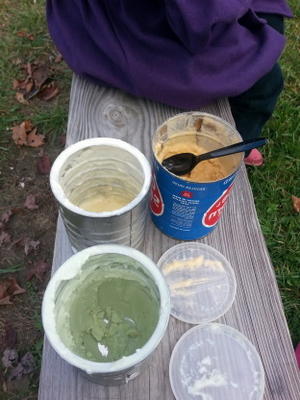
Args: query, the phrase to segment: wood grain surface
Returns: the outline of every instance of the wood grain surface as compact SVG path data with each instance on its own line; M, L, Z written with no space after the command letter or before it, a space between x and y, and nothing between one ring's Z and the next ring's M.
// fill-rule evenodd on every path
M214 232L198 241L211 245L227 257L235 272L237 280L237 294L233 306L218 322L227 324L239 330L254 344L261 357L266 377L264 400L300 400L300 380L289 333L273 269L257 217L254 202L245 167L242 167L220 222ZM81 78L74 77L71 90L70 107L67 137L67 145L89 137L106 136L120 138L140 148L149 159L151 151L151 136L158 125L171 116L182 111L146 100L132 97L117 90L98 87ZM45 340L40 381L39 400L169 400L174 399L169 383L168 372L169 359L174 346L183 333L192 326L178 321L171 317L167 333L155 353L149 365L139 377L125 385L118 387L104 387L91 383L82 377L77 370L62 360ZM167 249L179 242L162 234L148 219L144 252L156 262ZM53 264L53 271L59 267L72 253L63 225L59 218L58 223ZM200 110L220 116L233 123L228 103L225 99Z

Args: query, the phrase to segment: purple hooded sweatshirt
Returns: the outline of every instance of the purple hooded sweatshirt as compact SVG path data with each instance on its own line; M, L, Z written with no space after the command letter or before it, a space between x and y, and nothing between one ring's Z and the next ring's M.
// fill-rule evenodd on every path
M48 0L47 9L49 29L53 39L69 66L78 74L89 78L103 85L119 88L136 96L147 98L184 109L195 109L220 97L235 96L250 88L254 83L271 69L278 59L283 49L285 41L284 37L257 16L256 12L274 13L289 17L291 13L284 0Z

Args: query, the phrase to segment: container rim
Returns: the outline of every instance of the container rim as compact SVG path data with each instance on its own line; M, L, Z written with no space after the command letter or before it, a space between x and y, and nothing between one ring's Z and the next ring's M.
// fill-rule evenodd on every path
M195 332L199 331L199 335L201 335L201 329L208 329L223 330L224 334L230 335L244 345L247 345L250 351L256 358L260 372L259 392L258 396L259 400L262 400L264 396L265 384L265 373L264 369L259 352L251 341L242 333L236 329L229 325L224 324L216 322L211 322L209 323L197 325L187 330L180 338L175 345L172 351L169 364L169 378L172 391L176 399L179 398L176 396L177 392L174 383L174 378L173 374L174 368L174 361L178 351L186 339Z
M54 274L47 285L42 304L42 320L45 333L51 345L58 354L62 358L70 364L84 371L88 374L120 372L140 363L152 353L158 345L162 338L166 330L170 315L170 300L169 289L163 276L154 262L144 254L137 250L126 246L111 244L107 245L98 245L87 248L75 254L65 261ZM131 355L122 358L116 361L110 362L96 362L87 360L73 353L62 341L56 330L55 311L55 304L56 292L61 281L65 281L74 278L88 258L95 255L107 254L110 253L125 255L141 263L150 274L158 288L160 296L160 308L159 319L156 327L146 344Z
M180 176L176 175L171 172L161 164L157 158L155 153L154 142L153 140L157 132L168 122L186 116L193 115L205 117L206 116L216 120L221 123L225 125L230 129L236 134L237 134L242 141L242 137L235 127L225 120L213 114L205 112L191 111L186 111L188 112L183 112L175 115L169 118L159 125L155 131L152 137L152 152L156 161L158 162L162 169L171 175L184 182L192 183L194 184L213 183L216 181L208 181L202 182L188 181ZM244 152L241 158L241 160L237 168L221 179L227 179L238 171L242 164L244 157Z
M59 203L74 213L79 215L93 218L118 216L129 211L139 204L142 199L146 196L150 188L151 178L151 167L145 155L138 149L132 145L122 140L108 137L92 138L83 140L71 145L62 151L55 160L50 171L50 184L52 192ZM125 150L136 158L140 164L144 175L144 181L141 189L135 198L130 202L124 206L118 209L110 211L96 212L87 211L73 204L67 197L59 181L59 175L62 167L70 156L79 151L88 147L97 146L103 146L110 146Z

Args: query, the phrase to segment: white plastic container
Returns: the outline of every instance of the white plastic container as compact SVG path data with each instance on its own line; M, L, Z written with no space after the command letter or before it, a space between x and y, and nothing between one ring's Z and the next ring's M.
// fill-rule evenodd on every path
M104 385L117 385L125 383L139 375L143 363L154 351L162 339L167 328L170 311L170 299L168 287L161 273L157 267L146 255L132 248L111 244L113 245L100 245L91 247L77 253L71 257L55 272L48 285L45 292L42 307L42 319L45 332L50 343L56 352L66 361L70 364L78 368L87 378L96 383ZM72 351L66 346L57 329L56 318L56 314L62 302L57 300L64 295L64 291L70 284L74 285L77 279L80 286L79 274L83 270L88 271L91 258L99 257L100 264L101 266L101 256L109 254L128 257L139 264L144 272L156 287L159 299L159 315L157 324L149 340L139 349L135 353L112 362L98 362L90 361L79 356Z

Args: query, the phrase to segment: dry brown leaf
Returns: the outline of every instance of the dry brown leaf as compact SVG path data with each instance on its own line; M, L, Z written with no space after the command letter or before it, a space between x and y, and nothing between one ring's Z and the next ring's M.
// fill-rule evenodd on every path
M38 95L38 96L41 100L48 101L50 100L59 94L59 90L55 83L53 82L49 83L51 84L45 85L44 85Z
M48 69L47 65L43 64L41 65L34 66L34 67L32 70L32 75L31 75L37 88L41 88L42 85L47 81L48 77Z
M62 135L61 135L59 139L59 143L64 146L66 145L66 135L64 134Z
M0 282L0 305L3 305L12 304L10 301L10 297L13 296L24 293L27 291L21 287L20 286L17 282L15 278L8 278Z
M24 94L20 92L17 92L15 98L16 96L16 99L19 103L27 105L30 103L24 98Z
M28 63L24 65L24 68L27 73L29 77L32 77L32 67L31 63Z
M10 234L4 231L1 231L0 236L0 247L4 244L9 243L11 242L11 238Z
M28 94L29 95L32 90L34 85L32 80L30 79L26 82L25 89L26 94ZM28 100L28 95L27 98Z
M10 300L10 296L7 296L1 299L0 297L0 305L9 305L13 304Z
M50 264L42 260L37 262L36 262L32 268L28 271L27 275L27 279L30 280L35 276L38 280L42 281L45 273L50 269Z
M297 196L292 195L292 201L294 210L299 213L300 211L300 198L296 197Z
M23 89L25 85L26 80L20 80L14 79L13 82L13 89L15 90L19 89Z
M27 136L26 132L25 127L21 125L13 127L12 130L13 131L12 138L16 145L21 145L19 146L26 145L27 145Z
M37 128L34 128L27 136L27 145L31 147L39 147L43 145L45 136L40 134L37 134Z
M26 38L32 41L33 39L34 41L34 37L33 34L31 34L27 32L23 31L19 31L18 33L17 31L17 36L19 37Z
M63 56L59 53L55 58L54 61L55 63L59 63L63 60Z
M25 238L24 241L24 251L26 256L32 252L32 251L36 251L38 249L40 242L41 241L36 241L32 240L29 238Z
M12 60L12 64L16 65L20 65L22 62L21 58L17 57L17 58Z
M36 203L36 199L35 195L29 194L26 198L24 205L24 207L30 210L38 209L38 205Z
M25 120L19 125L21 126L25 129L26 133L28 133L33 129L33 125L31 121L29 120Z
M46 154L43 155L43 156L38 159L37 164L37 169L40 174L47 174L50 172L51 168L51 162L49 156Z
M20 287L15 278L8 278L7 280L9 283L8 289L8 293L11 295L15 295L24 293L27 291L21 287Z
M8 222L10 218L13 214L12 210L10 209L8 210L3 213L2 214L0 217L0 221L6 223Z

